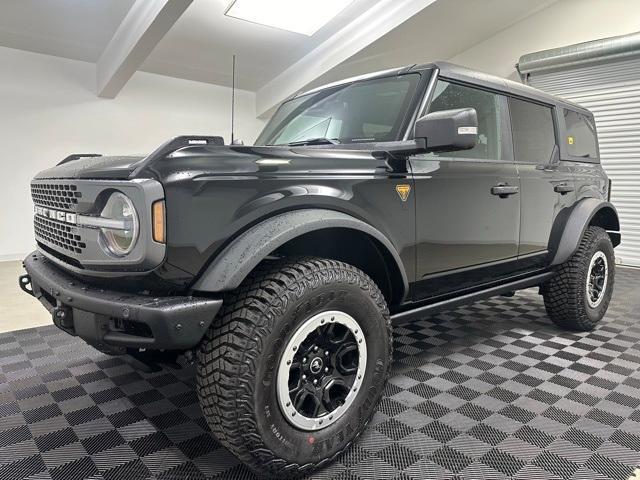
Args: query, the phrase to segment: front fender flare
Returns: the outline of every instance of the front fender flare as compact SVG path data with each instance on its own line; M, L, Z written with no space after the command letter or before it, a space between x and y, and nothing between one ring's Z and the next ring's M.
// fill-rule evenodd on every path
M400 257L396 249L389 239L380 231L367 223L352 216L338 211L319 209L305 209L283 213L262 221L241 234L219 253L192 287L195 291L214 292L228 291L237 288L252 270L272 252L289 241L309 232L329 228L343 228L357 230L367 234L379 242L388 252L394 260L403 282L403 296L408 293L408 279Z
M560 222L554 227L550 244L550 251L552 255L551 265L553 266L561 264L568 260L577 249L582 238L587 228L599 212L609 211L609 213L613 212L614 219L606 222L605 229L609 231L615 231L619 230L619 224L617 212L612 203L596 198L586 198L579 201L563 218L559 215ZM619 242L619 234L609 234L618 239L614 244L615 247Z

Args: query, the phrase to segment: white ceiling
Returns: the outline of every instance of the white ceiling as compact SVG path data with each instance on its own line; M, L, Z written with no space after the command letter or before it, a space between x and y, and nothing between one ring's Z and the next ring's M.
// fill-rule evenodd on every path
M356 0L311 37L223 16L232 0L195 0L192 4L161 41L142 65L141 70L182 78L227 86L231 86L231 56L237 54L237 68L236 87L255 91L288 66L307 54L335 32L348 24L365 10L376 4L380 0ZM78 60L96 62L135 0L0 0L0 45Z
M224 12L232 0L195 0L189 8L157 46L142 66L142 70L188 79L231 86L231 61L233 53L237 55L236 87L255 91L287 67L311 51L334 33L350 23L364 10L376 4L380 0L356 0L311 37L224 16Z
M236 87L259 92L269 90L270 83L285 71L294 72L297 64L313 64L313 53L323 49L337 33L349 32L345 38L354 38L354 46L358 41L359 30L349 31L349 25L359 18L375 11L376 4L382 16L388 11L383 0L356 0L314 35L310 37L223 16L231 0L195 0L156 46L140 67L143 71L227 86L231 84L231 55L237 54ZM343 62L318 67L315 84L386 67L450 58L557 0L437 0L412 17ZM136 0L0 0L0 45L89 62L96 62ZM414 0L394 0L409 6L419 4ZM342 45L344 51L349 45Z
M8 47L90 62L96 62L134 2L134 0L0 0L0 45Z

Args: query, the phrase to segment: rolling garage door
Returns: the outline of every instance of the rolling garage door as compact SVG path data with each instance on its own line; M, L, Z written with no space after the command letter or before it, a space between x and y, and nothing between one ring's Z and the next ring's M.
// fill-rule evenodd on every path
M566 65L559 70L532 72L526 73L527 82L532 86L582 105L594 112L600 145L601 163L612 181L612 201L618 210L621 224L622 242L616 249L616 257L621 264L640 267L640 58L628 58L623 60L601 60L597 64L582 62L574 66Z

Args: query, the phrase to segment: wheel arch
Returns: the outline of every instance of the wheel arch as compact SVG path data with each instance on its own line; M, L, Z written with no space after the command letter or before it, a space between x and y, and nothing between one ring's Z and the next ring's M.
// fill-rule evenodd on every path
M408 279L400 257L392 242L379 230L365 222L345 213L323 209L303 209L278 214L255 225L237 237L220 253L200 276L192 288L197 291L212 292L221 292L235 289L259 263L274 254L293 255L309 255L330 258L352 264L365 272L377 283L389 303L401 303L408 291Z
M620 244L621 237L619 232L620 226L617 211L614 205L609 202L595 198L585 198L576 203L573 208L565 210L559 214L553 227L550 241L551 265L559 265L568 260L578 247L581 239L588 226L599 226L606 230L614 247Z

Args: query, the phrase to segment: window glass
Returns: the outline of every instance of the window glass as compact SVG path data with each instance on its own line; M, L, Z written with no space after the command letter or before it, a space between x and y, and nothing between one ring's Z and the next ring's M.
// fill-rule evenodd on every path
M550 161L556 144L552 108L517 99L509 98L509 104L511 119L515 158L518 163L546 163Z
M475 108L478 119L478 138L477 145L472 149L446 153L441 156L461 158L494 159L502 159L502 120L500 114L500 96L492 93L439 80L436 85L434 94L428 112L432 112L462 108Z
M564 109L564 117L566 133L566 141L567 151L571 156L587 158L597 158L596 131L592 119L587 116L570 110Z
M280 145L314 139L325 138L344 143L390 141L397 140L402 122L420 77L417 73L399 76L373 79L326 89L296 98L284 103L276 113L256 142L257 145Z

